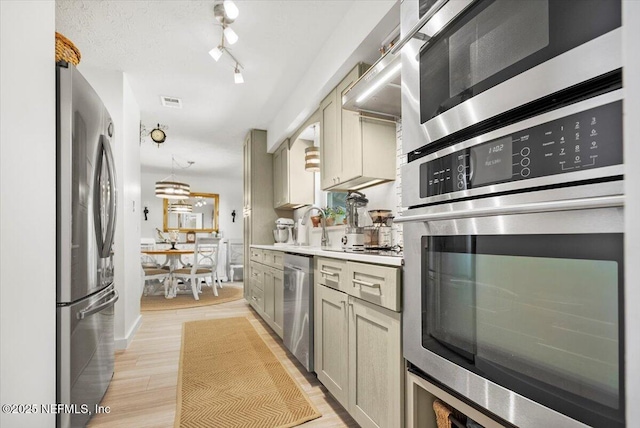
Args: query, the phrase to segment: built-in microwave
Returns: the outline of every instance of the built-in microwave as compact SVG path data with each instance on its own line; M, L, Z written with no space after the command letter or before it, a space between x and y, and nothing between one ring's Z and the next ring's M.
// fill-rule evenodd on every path
M445 145L452 141L480 134L559 106L563 103L572 103L586 94L595 93L621 81L621 0L422 0L415 2L406 0L402 5L401 40L394 49L402 51L402 88L403 150L410 155L431 144Z

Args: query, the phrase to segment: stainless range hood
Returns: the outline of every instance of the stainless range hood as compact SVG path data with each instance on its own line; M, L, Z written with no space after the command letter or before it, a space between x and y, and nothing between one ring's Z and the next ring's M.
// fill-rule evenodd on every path
M344 109L388 117L396 119L401 117L401 53L392 54L389 50L364 74L347 90L342 98L342 104Z

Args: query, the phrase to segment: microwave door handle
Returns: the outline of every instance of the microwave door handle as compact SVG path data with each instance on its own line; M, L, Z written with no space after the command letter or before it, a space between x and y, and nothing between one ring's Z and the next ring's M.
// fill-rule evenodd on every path
M109 222L107 226L106 240L103 252L103 257L107 257L109 256L113 246L115 235L116 212L117 206L117 190L115 170L113 154L110 145L109 140L102 134L103 142L103 146L106 157L108 173L109 173L110 196L109 217Z
M419 37L420 39L424 39L422 34L418 35L419 32L436 13L440 11L441 8L447 4L450 0L438 0L408 32L404 38L394 45L390 52L391 55L393 55L400 51L409 41L415 37Z
M437 36L444 30L463 12L476 0L471 0L465 7L453 16L453 17L430 36L425 36L424 40L425 42L420 48L416 56L416 60L419 61L420 57L426 49L427 50L430 46L430 41Z

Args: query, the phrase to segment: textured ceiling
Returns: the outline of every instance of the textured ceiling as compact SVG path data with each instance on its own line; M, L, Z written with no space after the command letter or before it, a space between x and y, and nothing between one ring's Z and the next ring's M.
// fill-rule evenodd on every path
M221 30L213 15L213 1L82 1L56 0L56 30L71 39L82 52L82 66L125 71L141 110L141 121L149 130L158 122L167 126L167 141L158 149L147 136L141 145L141 162L145 170L170 171L172 154L183 163L193 159L192 172L205 171L218 175L241 176L242 142L247 131L252 128L265 129L307 70L317 52L335 28L354 0L334 1L315 1L235 0L241 13L232 26L240 40L229 48L243 65L244 84L236 85L233 80L233 62L227 55L216 63L207 53L220 42ZM161 107L160 95L182 98L183 109Z

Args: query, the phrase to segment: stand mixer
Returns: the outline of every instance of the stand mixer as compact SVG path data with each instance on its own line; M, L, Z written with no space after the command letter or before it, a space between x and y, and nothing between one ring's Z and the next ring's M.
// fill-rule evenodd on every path
M343 249L353 251L364 251L364 232L363 221L358 210L361 210L367 206L368 200L363 193L355 191L350 191L346 198L347 225L346 227L345 234L342 239Z
M275 244L273 244L277 246L294 245L293 234L294 221L292 219L284 218L278 218L276 221L276 228L273 232L274 236Z

